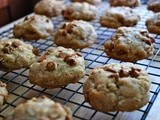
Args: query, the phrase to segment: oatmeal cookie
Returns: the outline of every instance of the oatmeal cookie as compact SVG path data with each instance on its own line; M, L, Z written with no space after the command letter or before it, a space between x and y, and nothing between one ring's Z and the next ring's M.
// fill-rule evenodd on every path
M151 33L159 34L160 36L160 12L158 13L157 13L152 17L148 19L147 18L146 24L148 31Z
M60 15L62 10L65 9L65 5L64 5L63 1L51 0L43 0L39 1L36 5L35 4L34 11L36 14L45 15L48 17L54 17Z
M71 113L71 112L69 108L65 106L55 102L46 97L42 96L44 97L36 98L32 98L32 99L20 104L7 116L5 120L72 120Z
M140 5L141 3L141 1L139 0L109 0L110 5L115 7L118 6L123 6L132 7L136 7Z
M90 102L88 103L96 110L104 112L117 111L131 111L136 110L144 106L148 102L150 94L149 92L150 84L150 80L148 75L146 71L138 67L131 63L109 63L111 64L104 65L104 66L93 69L88 79L84 84L83 88L83 92L85 99L86 102Z
M101 0L71 0L74 2L85 2L95 5L99 4L103 1Z
M19 38L24 38L26 40L37 40L45 38L49 36L50 36L53 31L54 26L53 25L50 19L45 16L41 15L35 15L29 18L27 16L24 21L19 23L18 24L14 26L13 31L13 33L14 37Z
M160 0L149 0L148 3L148 10L152 10L154 12L160 12Z
M50 89L63 86L68 84L71 83L75 83L79 81L85 74L85 66L84 59L80 54L80 53L74 51L74 50L61 47L56 47L58 48L51 48L46 51L38 60L39 61L34 63L30 66L29 75L29 81L33 84L41 86L41 87Z
M97 10L95 6L92 5L85 2L82 3L76 2L72 4L67 7L66 9L62 11L62 16L63 14L64 19L69 20L84 20L89 21L95 19L96 17Z
M59 46L63 46L67 48L78 49L80 49L91 46L95 41L97 36L97 35L93 26L88 23L84 21L78 20L80 21L75 21L77 20L70 22L68 22L64 24L59 28L55 34L54 39L55 44Z
M116 28L124 26L131 27L137 24L140 19L140 16L131 9L132 8L126 7L110 7L112 8L108 8L105 14L100 17L100 24L105 27Z
M6 88L8 86L6 84L0 81L0 108L7 100L8 96L8 92Z
M32 45L24 43L24 42L17 39L9 39L5 38L0 40L0 70L4 71L8 71L17 70L23 68L29 68L30 65L35 61L36 61L36 54L38 54L38 49L32 47Z
M110 39L106 41L104 46L105 48L104 52L105 51L107 55L115 59L121 60L122 61L131 62L135 62L139 60L141 60L147 58L153 54L154 50L154 42L155 42L154 38L152 38L146 30L136 28L128 27L121 27L119 28L118 28L116 33Z

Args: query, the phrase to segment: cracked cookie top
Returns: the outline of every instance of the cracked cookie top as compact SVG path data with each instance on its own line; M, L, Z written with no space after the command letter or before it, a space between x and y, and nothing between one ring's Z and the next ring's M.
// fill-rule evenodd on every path
M148 3L148 10L152 10L154 12L160 12L160 0L149 0Z
M41 15L34 15L28 18L27 16L24 20L24 21L19 23L14 26L13 31L14 37L19 38L24 38L26 40L37 40L45 38L51 35L53 31L54 26L53 25L51 20L45 16Z
M41 0L35 5L34 10L34 11L36 14L45 15L49 17L54 17L61 14L61 12L65 7L64 3L62 2L64 1L50 0Z
M128 7L110 7L112 8L108 8L105 13L105 14L100 17L100 21L101 25L106 27L117 28L123 26L127 26L127 27L131 26L130 27L135 25L140 20L140 16L130 8Z
M152 38L146 30L136 28L128 27L122 27L118 28L116 33L108 40L105 43L104 48L105 46L105 51L107 55L115 59L121 60L123 61L134 62L143 59L147 58L153 54L154 50L154 42L155 42L154 38Z
M86 22L81 20L77 21L78 20L75 20L71 22L68 22L64 24L59 28L55 34L54 40L55 44L59 46L63 46L67 48L78 49L84 48L89 46L93 44L95 42L97 35L93 26Z
M73 3L66 8L66 9L62 11L62 16L63 14L64 19L71 20L84 20L89 21L95 19L96 17L97 10L96 7L88 3L84 2L82 3L77 2Z
M99 110L104 112L113 111L130 111L138 109L143 106L148 102L149 96L149 92L150 82L149 77L146 71L138 67L131 63L112 63L110 64L104 65L104 66L93 69L89 76L89 77L85 84L84 83L83 92L85 97L85 101L89 102L94 109Z
M72 120L71 113L70 109L68 107L64 106L59 103L56 103L48 98L44 96L43 97L37 98L32 98L32 99L27 101L24 103L20 104L7 116L6 120Z

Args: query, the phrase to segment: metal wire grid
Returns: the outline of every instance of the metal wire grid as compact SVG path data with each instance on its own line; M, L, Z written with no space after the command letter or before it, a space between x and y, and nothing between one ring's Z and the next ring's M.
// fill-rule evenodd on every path
M108 63L115 62L122 62L113 59L107 56L106 55L103 50L103 43L114 34L116 30L114 29L105 28L100 26L98 19L90 23L95 27L98 37L98 38L94 45L91 46L91 47L80 50L85 59L86 63L86 76L77 83L75 84L70 84L66 86L60 88L54 89L48 90L50 89L44 89L35 85L30 84L28 81L28 69L23 69L15 71L9 72L4 72L0 71L0 78L3 82L7 83L9 92L9 97L7 102L0 111L0 119L4 118L7 114L19 104L33 97L37 97L45 95L54 100L70 107L73 113L73 117L77 120L79 119L84 120L98 120L96 119L105 120L118 119L123 113L119 112L115 112L103 113L93 110L88 103L85 103L84 98L82 92L82 87L84 82L87 78L90 72L90 70L98 66L101 66ZM135 64L147 70L149 74L152 79L152 86L150 91L151 95L149 102L146 106L136 111L128 113L136 116L133 117L139 120L144 120L147 116L160 91L160 80L159 82L160 76L160 36L152 34L156 41L156 50L153 56L147 59L139 61ZM38 41L26 42L31 44L35 47L39 48L42 54L45 50L52 46L55 47L55 45L51 37L46 39L42 39ZM140 12L141 16L141 20L136 27L142 28L146 28L144 24L146 19L150 16L150 12L144 10ZM6 37L11 38L13 37L12 32L12 27L0 33L0 38ZM56 29L64 22L63 18L60 16L52 20L54 25ZM106 7L106 3L103 3L99 9L99 13L102 14ZM144 8L145 9L145 6L141 6ZM134 118L129 118L132 119Z

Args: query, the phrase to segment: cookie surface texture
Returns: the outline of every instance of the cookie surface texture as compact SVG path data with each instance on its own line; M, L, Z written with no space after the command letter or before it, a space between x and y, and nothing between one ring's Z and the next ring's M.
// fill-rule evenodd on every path
M62 46L68 48L76 49L80 49L91 46L96 40L97 36L96 32L93 26L88 23L84 21L80 20L79 21L75 20L76 21L68 22L64 24L59 28L55 34L54 39L54 43L58 46Z
M85 66L84 59L80 54L80 53L74 51L74 50L61 47L56 47L58 48L51 48L46 51L39 59L38 62L32 64L29 71L29 81L33 84L38 85L44 88L51 88L49 89L60 87L66 85L70 83L75 83L79 81L85 74Z
M88 80L85 83L83 87L83 92L85 99L85 101L89 103L93 108L94 109L102 112L119 111L131 111L136 110L144 106L148 102L150 94L149 92L150 84L150 80L148 75L146 71L138 67L131 63L109 63L111 64L104 65L104 66L93 69L89 76Z
M105 14L100 17L100 24L105 27L114 28L116 28L124 26L131 27L137 24L140 19L140 16L130 8L128 7L110 7L112 8L108 8L105 13Z
M5 38L0 40L0 70L4 71L8 71L17 70L23 68L29 68L30 65L35 61L36 61L36 55L38 51L39 50L35 48L34 49L32 45L24 43L25 42L18 40L20 39L11 39Z
M41 15L34 15L28 18L27 16L26 19L24 21L19 23L15 25L13 29L13 33L14 37L19 38L24 38L26 40L37 40L45 38L51 35L52 32L54 27L50 19L45 16Z
M7 116L6 120L72 120L71 113L70 109L68 107L64 106L59 103L55 103L55 102L46 97L41 97L39 98L32 98L32 99L20 104Z
M65 9L65 5L64 5L63 1L51 0L43 0L39 1L36 5L35 4L34 11L36 14L45 15L48 17L54 17L60 15L62 10Z
M153 54L155 45L154 44L155 41L154 38L152 38L146 30L130 27L122 27L118 28L116 33L108 40L105 43L104 47L105 47L104 51L105 51L107 55L115 59L127 62L135 62L139 60L141 60L147 58Z
M88 3L84 2L82 3L77 2L73 3L66 8L66 9L62 11L62 16L63 14L64 19L69 20L83 20L88 21L92 20L96 18L97 8L94 6Z
M147 18L146 24L148 31L151 33L159 34L160 36L160 13L156 13L154 16L148 19Z

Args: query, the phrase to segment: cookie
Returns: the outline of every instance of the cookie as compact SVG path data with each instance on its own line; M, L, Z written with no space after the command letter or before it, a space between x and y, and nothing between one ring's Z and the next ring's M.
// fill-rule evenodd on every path
M95 41L97 36L97 35L93 26L88 23L84 21L80 20L79 21L75 20L76 21L68 22L64 24L59 28L55 34L54 39L54 43L59 46L62 46L68 48L76 49L80 49L91 46Z
M155 42L154 38L152 38L146 30L136 28L128 27L121 27L119 28L118 28L116 33L108 40L105 43L104 47L105 47L104 51L105 51L107 55L115 59L128 62L135 62L139 60L141 60L147 58L153 54L154 50L154 42Z
M54 17L60 15L62 10L66 7L65 6L63 2L64 1L50 0L43 0L39 1L36 5L35 4L34 11L36 14L45 15L48 17Z
M14 26L13 31L13 33L14 37L19 38L24 38L26 40L37 40L45 38L51 35L52 31L53 31L53 27L54 27L50 19L45 16L41 15L35 15L29 18L27 16L24 21L19 23L18 24Z
M101 3L103 1L101 0L71 0L74 2L86 2L90 4L96 5Z
M148 31L151 33L159 34L160 36L160 12L158 13L157 13L152 17L148 19L147 18L146 24Z
M39 61L34 63L30 66L29 73L29 79L30 83L41 86L41 87L50 89L60 87L66 85L70 83L75 83L79 81L85 74L85 64L84 59L80 54L80 53L74 51L74 50L61 47L56 47L58 48L51 48L46 51L38 60Z
M6 118L6 120L72 120L71 113L70 109L69 108L65 106L55 102L46 97L42 96L44 97L36 98L32 98L32 99L18 105Z
M113 7L119 6L123 6L132 7L136 7L140 5L141 4L140 0L109 0L110 6L115 6Z
M149 0L148 3L148 10L152 10L154 12L160 12L160 0Z
M76 2L70 5L64 10L63 9L62 14L64 18L64 19L69 20L84 20L89 21L95 19L96 17L97 10L96 7L90 4L84 2L82 3Z
M8 86L6 84L0 81L0 108L7 100L8 96L8 92L6 88Z
M8 71L17 70L23 68L29 68L30 65L36 60L35 55L38 54L38 49L32 47L32 45L24 43L24 42L17 39L10 39L4 38L6 39L1 39L0 42L0 70L4 71Z
M131 27L137 24L137 23L140 19L140 16L134 12L131 8L127 7L112 7L107 9L105 14L100 17L100 24L105 27L114 28L116 28L124 26Z
M102 112L125 111L131 111L136 110L144 106L148 102L150 94L149 93L150 83L151 85L150 80L148 75L146 71L138 67L131 63L109 63L111 64L104 65L104 66L93 69L89 76L88 80L84 83L83 89L83 93L85 98L85 101L89 103L93 108L94 109Z

